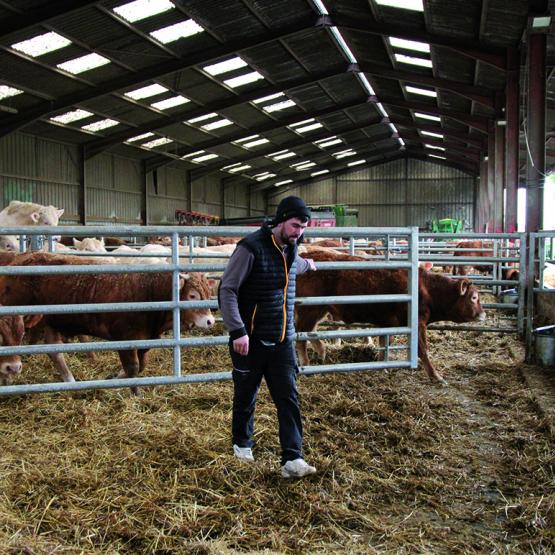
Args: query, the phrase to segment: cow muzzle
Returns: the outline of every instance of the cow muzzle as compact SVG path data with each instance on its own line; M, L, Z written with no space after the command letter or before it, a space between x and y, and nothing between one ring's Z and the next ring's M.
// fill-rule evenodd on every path
M0 374L5 375L3 376L9 377L14 376L20 374L22 369L22 365L21 361L12 361L8 362L4 362L0 364Z
M194 325L195 325L200 328L208 328L212 327L215 323L215 318L211 313L196 316L194 319Z

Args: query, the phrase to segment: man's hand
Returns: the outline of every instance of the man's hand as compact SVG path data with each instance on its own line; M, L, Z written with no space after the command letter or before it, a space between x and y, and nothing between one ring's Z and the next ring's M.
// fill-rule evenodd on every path
M317 269L315 263L313 259L307 259L309 258L305 259L309 264L310 270L312 271L316 271Z
M233 341L233 348L235 352L239 354L244 356L248 355L249 349L249 335L245 335Z

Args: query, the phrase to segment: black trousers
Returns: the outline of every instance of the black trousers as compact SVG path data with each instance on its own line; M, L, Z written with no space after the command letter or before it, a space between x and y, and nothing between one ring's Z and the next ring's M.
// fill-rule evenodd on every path
M231 341L229 346L233 367L234 396L233 401L232 434L233 443L241 447L253 447L254 417L256 401L262 378L265 378L270 394L277 409L281 450L281 464L302 457L302 427L296 383L298 369L293 341L268 347L255 339L251 338L247 357L237 354L233 349Z

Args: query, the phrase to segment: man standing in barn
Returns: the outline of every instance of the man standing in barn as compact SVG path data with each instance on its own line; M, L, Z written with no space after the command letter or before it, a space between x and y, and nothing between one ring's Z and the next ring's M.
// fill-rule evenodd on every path
M281 475L286 478L299 478L315 473L317 469L305 462L302 452L302 426L296 382L298 369L294 345L294 308L296 275L316 268L313 261L298 257L297 247L310 218L310 211L302 199L293 195L283 199L278 206L275 218L240 241L231 258L222 277L219 292L219 303L224 322L230 333L230 352L233 368L234 389L232 427L233 453L239 460L253 462L254 413L257 396L263 376L277 409L281 450Z

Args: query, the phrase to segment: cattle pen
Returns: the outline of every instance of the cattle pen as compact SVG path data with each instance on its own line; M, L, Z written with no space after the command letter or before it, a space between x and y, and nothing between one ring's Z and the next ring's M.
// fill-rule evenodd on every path
M266 390L259 400L256 467L244 467L229 454L228 433L231 394L225 334L221 323L210 330L187 331L181 339L166 338L144 343L155 347L147 377L106 381L106 374L119 364L113 351L131 343L101 343L25 346L24 371L15 385L1 388L0 418L4 456L1 460L6 496L0 507L6 526L0 534L0 542L18 552L157 553L315 552L358 553L400 551L423 552L501 552L508 544L515 553L548 553L554 535L549 523L555 507L550 472L553 453L549 420L542 418L520 379L524 352L515 327L488 319L485 324L430 330L430 351L450 385L437 388L397 356L407 349L403 342L386 346L389 363L377 360L376 348L360 340L386 331L377 329L334 329L300 337L343 338L342 348L330 347L323 375L315 375L322 365L312 356L299 382L305 419L306 449L319 468L318 477L304 483L283 484L275 475L276 451L274 417ZM413 229L359 230L359 234L392 234L391 245L399 247L361 264L369 269L394 264L414 269L418 259L437 256ZM79 382L54 384L52 370L38 354L62 349ZM222 264L189 264L195 256L189 251L181 263L174 254L170 271L219 271ZM216 308L215 300L195 303L169 301L162 306L169 310L200 306ZM498 253L490 264L504 265L521 255ZM144 398L132 397L125 388L134 382L144 386ZM153 273L159 267L139 265L131 271ZM68 310L104 310L108 307L81 305ZM495 297L486 298L486 311L495 312ZM102 266L109 272L129 271L129 267ZM94 362L84 355L91 349L102 355ZM490 287L505 285L502 280L486 277ZM195 229L191 233L216 234L215 229ZM400 231L410 245L392 240ZM229 228L227 234L245 233L248 229ZM329 236L345 235L345 230L326 231ZM144 306L126 306L126 310L146 310ZM383 368L381 372L344 371ZM88 236L107 229L86 229ZM140 235L161 232L142 228ZM98 271L96 265L83 268L88 272ZM39 309L54 312L66 306ZM32 306L20 311L31 313L37 308ZM21 395L49 391L49 395ZM2 307L3 314L15 309Z

